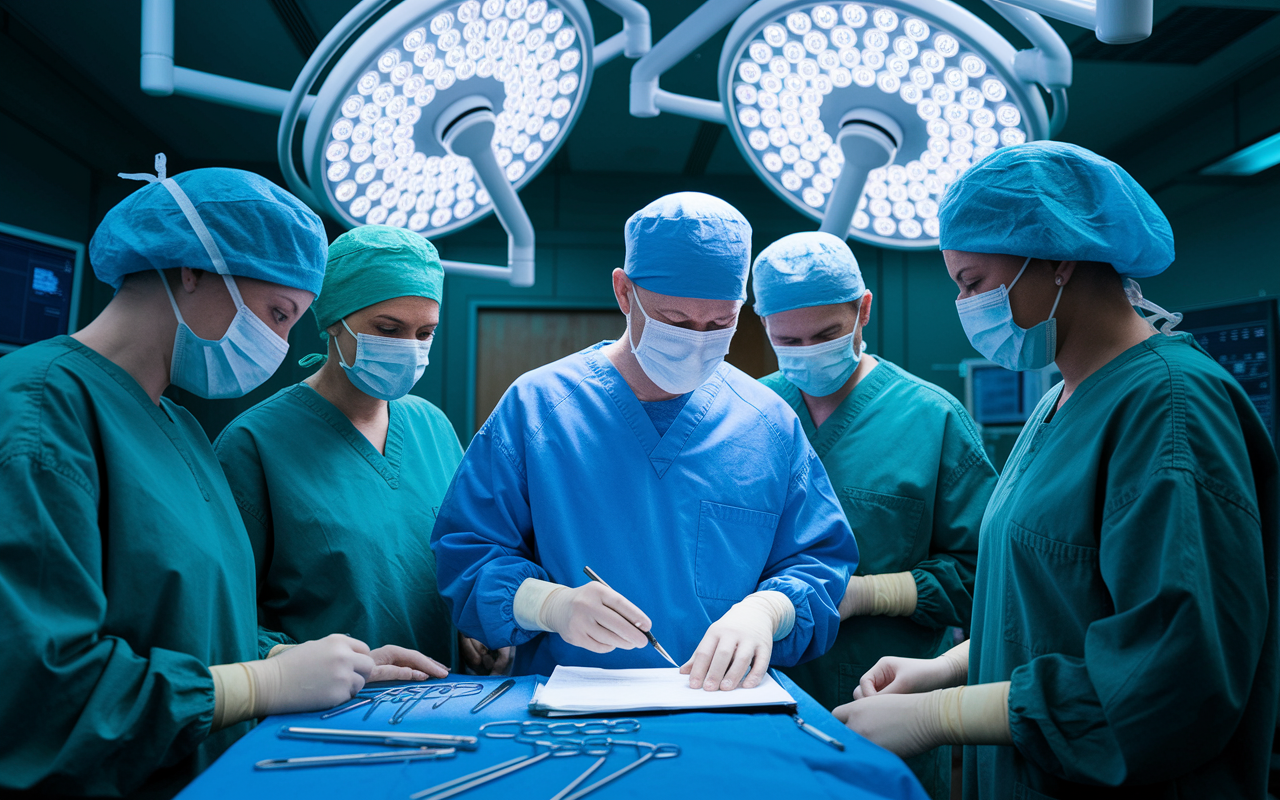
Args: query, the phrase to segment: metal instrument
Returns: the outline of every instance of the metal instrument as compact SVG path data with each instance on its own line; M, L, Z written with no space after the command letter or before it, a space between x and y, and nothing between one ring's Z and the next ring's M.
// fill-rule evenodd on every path
M424 733L357 730L346 730L292 726L282 726L277 735L281 738L328 742L360 743L399 747L422 748L455 748L460 750L475 751L479 745L479 740L476 736Z
M282 759L269 759L255 763L255 769L262 770L305 768L350 765L369 765L387 763L398 763L421 760L434 760L442 758L452 758L458 751L454 748L419 748L405 750L368 753L301 757Z

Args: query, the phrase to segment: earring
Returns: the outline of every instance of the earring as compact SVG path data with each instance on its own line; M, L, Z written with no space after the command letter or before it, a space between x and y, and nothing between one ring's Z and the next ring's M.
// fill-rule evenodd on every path
M1056 276L1055 279L1055 283L1060 286L1063 284L1063 280L1061 276Z

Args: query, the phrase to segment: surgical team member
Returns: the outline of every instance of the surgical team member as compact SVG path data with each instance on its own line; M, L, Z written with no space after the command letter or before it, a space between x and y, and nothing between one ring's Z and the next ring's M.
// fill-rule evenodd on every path
M440 316L444 274L435 247L419 235L395 227L369 225L342 234L329 248L322 290L313 307L328 354L303 358L302 365L325 364L305 381L282 390L238 417L225 429L213 447L227 475L251 541L257 567L259 623L300 642L327 631L342 631L367 642L401 647L401 660L432 677L445 677L451 658L452 627L437 589L429 536L438 508L463 452L453 428L439 408L409 392L423 373ZM288 431L289 446L281 446L281 433Z
M1239 384L1185 333L1157 332L1130 304L1176 318L1144 299L1132 279L1162 273L1174 259L1172 229L1150 196L1119 166L1073 144L1040 142L1001 149L976 165L951 187L940 208L941 243L949 272L960 288L957 308L969 339L983 355L1010 369L1036 369L1056 360L1065 380L1041 401L1016 444L986 512L981 533L972 642L934 660L885 659L863 678L855 702L836 711L853 729L903 755L947 741L968 744L965 755L965 798L1264 797L1277 707L1277 539L1280 535L1280 486L1276 455L1259 416Z
M793 664L825 652L836 638L839 601L857 560L857 548L821 465L794 415L776 395L723 361L736 326L749 268L750 225L731 205L704 193L677 193L654 201L627 220L625 268L612 271L615 297L628 322L623 340L601 343L518 378L470 445L432 532L441 586L459 629L491 646L517 644L516 672L549 674L556 664L621 667L659 667L665 664L639 631L650 629L689 675L692 688L727 690L758 685L770 663ZM583 566L591 566L617 592L585 579Z
M265 659L271 640L259 637L254 608L253 558L235 503L205 433L190 413L161 395L170 384L207 398L238 397L273 374L289 348L284 338L321 288L325 240L320 219L296 199L257 175L230 169L200 169L167 180L161 155L152 181L108 212L89 245L95 274L118 291L100 315L77 333L34 344L0 360L0 619L0 719L0 790L34 789L58 795L171 795L245 731L256 715L320 709L350 698L373 672L374 662L363 642L331 635Z
M756 313L763 319L781 370L761 380L795 409L805 433L824 464L859 546L860 562L839 606L842 621L836 644L825 656L787 670L796 683L830 709L851 700L858 678L885 655L930 658L946 650L949 626L969 627L978 536L982 515L997 479L971 418L950 394L865 351L864 332L871 319L872 293L867 291L854 255L842 239L820 231L788 235L759 253L752 270ZM950 798L951 748L943 746L908 761L932 798Z

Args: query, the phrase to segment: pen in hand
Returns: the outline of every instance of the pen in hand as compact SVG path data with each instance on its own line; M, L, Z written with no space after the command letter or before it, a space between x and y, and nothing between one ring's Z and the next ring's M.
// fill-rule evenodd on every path
M649 631L641 631L659 654L673 666L678 668L679 666L675 661L659 643L653 634ZM584 572L591 580L599 583L607 588L613 589L588 566L584 566Z

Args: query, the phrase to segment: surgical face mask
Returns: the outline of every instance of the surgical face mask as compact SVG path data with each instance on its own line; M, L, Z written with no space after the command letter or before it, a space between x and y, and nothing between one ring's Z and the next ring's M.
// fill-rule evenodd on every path
M207 399L223 399L241 397L264 383L279 367L288 351L288 344L244 304L234 280L227 274L222 277L238 310L226 332L219 340L209 340L198 337L184 321L165 275L161 272L161 279L178 322L171 363L170 383Z
M1048 319L1028 329L1021 328L1014 321L1008 294L1025 271L1032 258L1028 257L1012 283L978 295L956 301L957 310L964 330L974 348L990 361L1009 370L1019 371L1040 369L1052 363L1056 357L1056 321L1054 317L1064 286L1060 286Z
M865 342L859 342L859 347L855 349L854 342L860 326L850 333L830 341L806 346L773 346L780 370L786 379L806 394L813 397L824 397L835 393L843 387L859 366L862 355L865 351Z
M354 386L371 396L388 402L406 396L421 377L429 361L429 353L433 336L423 341L365 334L353 332L343 319L343 325L356 341L356 353L351 365L346 363L338 342L334 340L340 364Z
M649 317L639 302L638 293L633 293L633 302L647 322L637 345L632 338L630 324L627 335L632 351L644 372L658 387L671 394L684 394L694 390L706 382L720 365L728 351L736 326L712 331L695 331L668 324Z

